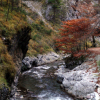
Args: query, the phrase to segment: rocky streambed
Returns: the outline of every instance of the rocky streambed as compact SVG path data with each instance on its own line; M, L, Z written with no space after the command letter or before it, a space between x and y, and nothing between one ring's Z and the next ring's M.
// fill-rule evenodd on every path
M62 78L63 78L61 86L66 92L74 96L74 98L80 99L82 100L86 99L84 100L98 100L100 99L99 94L100 96L100 84L98 82L99 72L96 70L98 70L97 66L98 68L97 62L100 58L99 55L89 55L91 56L82 63L82 64L77 66L68 72L66 72L65 68L62 67L57 70L55 74Z
M22 63L23 63L22 69L22 73L19 78L18 86L17 87L16 92L11 100L78 100L76 99L85 100L99 100L99 93L100 87L98 83L97 85L98 77L99 73L95 72L96 69L93 64L90 65L91 62L92 64L96 58L95 59L91 58L90 58L83 63L70 70L69 70L67 65L67 69L65 63L63 60L59 61L56 60L60 59L60 56L55 53L51 53L53 52L50 53L46 55L40 55L36 58L31 58L27 57L23 59ZM73 98L68 95L69 94L74 97ZM27 71L25 70L28 69ZM56 62L53 62L54 61ZM51 62L53 63L50 63Z
M28 70L27 71L23 71L19 78L18 86L17 87L16 92L11 100L73 100L72 97L68 96L65 92L65 91L62 90L60 86L62 84L59 84L61 80L58 76L54 74L57 69L61 66L65 67L65 65L64 61L56 61L60 56L55 53L49 53L48 56L44 55L39 55L36 60L36 58L32 59L34 58L32 58L27 57L22 61L23 63L22 69L23 68L25 64L25 69L27 66ZM37 64L37 66L32 67L33 65L33 64ZM41 63L43 65L40 65L40 61ZM51 62L53 63L49 63L49 61ZM51 61L55 61L55 62L53 62ZM39 59L42 58L41 60ZM46 64L43 63L48 63ZM33 63L32 62L33 60ZM29 69L30 68L32 69Z

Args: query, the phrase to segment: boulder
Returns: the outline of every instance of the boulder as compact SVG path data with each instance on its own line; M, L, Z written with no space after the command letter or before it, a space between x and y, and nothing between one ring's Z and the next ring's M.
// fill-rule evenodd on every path
M32 68L32 67L36 67L36 66L44 64L53 62L59 59L61 57L59 55L53 52L50 52L50 53L42 55L40 54L36 57L25 57L22 61L22 63L21 72L26 71Z
M92 92L94 93L87 94L87 99L90 100L100 100L99 96L97 92Z
M21 72L26 71L31 68L34 67L38 66L37 65L37 58L35 58L25 57L22 61L22 63Z
M62 84L64 78L60 76L57 76L57 83Z
M84 62L82 65L78 66L72 70L67 71L63 71L66 69L63 67L58 69L58 70L55 74L59 77L56 77L60 79L56 79L61 83L61 87L68 93L76 97L77 98L82 98L80 99L85 98L86 98L86 100L100 100L98 99L94 99L94 98L98 98L98 93L95 93L95 91L98 87L97 80L98 82L98 73L93 74L92 72L87 72L87 70L85 69L89 68L89 65L86 65ZM95 97L93 97L92 93L93 95L94 93ZM90 99L87 99L88 97Z
M3 84L3 86L0 90L0 100L8 100L10 96L10 92L9 88L4 85L6 84Z
M49 63L53 62L59 59L61 57L59 55L54 52L50 52L50 53L42 55L39 54L37 57L38 63L38 65Z

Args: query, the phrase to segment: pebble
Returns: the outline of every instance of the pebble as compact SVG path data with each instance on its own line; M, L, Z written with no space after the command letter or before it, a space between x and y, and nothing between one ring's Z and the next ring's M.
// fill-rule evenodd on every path
M23 96L23 95L21 95L20 97L22 100Z
M90 100L99 100L100 98L97 92L93 92L95 93L87 94L87 99Z

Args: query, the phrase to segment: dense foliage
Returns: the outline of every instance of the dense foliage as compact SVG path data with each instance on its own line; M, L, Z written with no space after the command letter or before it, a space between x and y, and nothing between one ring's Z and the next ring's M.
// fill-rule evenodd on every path
M64 25L62 25L62 29L59 30L61 30L60 34L60 38L58 39L57 40L57 47L62 50L66 53L74 53L82 49L81 46L84 42L85 43L90 34L89 31L91 27L91 21L89 19L85 18L80 18L82 19L75 19L63 22Z

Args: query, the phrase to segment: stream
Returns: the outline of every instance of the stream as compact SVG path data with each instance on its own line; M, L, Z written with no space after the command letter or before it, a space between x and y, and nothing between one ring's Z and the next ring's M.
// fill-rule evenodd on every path
M57 76L54 74L56 70L60 67L65 67L65 63L62 61L57 61L49 64L41 65L43 66L34 67L31 69L23 73L19 78L18 88L19 94L16 98L15 100L74 100L71 97L66 94L64 90L60 88L60 84L58 83L57 82Z

